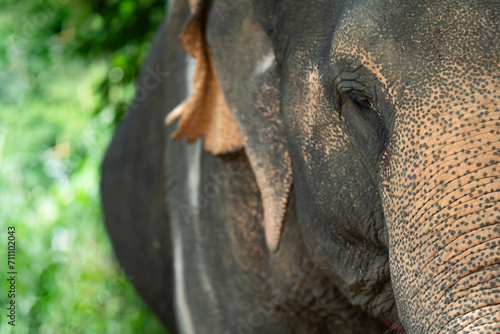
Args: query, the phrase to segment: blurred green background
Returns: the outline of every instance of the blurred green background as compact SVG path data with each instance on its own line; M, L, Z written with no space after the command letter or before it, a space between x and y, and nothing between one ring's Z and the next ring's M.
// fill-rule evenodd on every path
M1 0L0 13L0 232L0 277L4 278L7 271L7 226L16 226L16 328L7 324L6 310L8 282L2 278L0 285L0 333L166 333L161 325L139 298L116 262L102 222L99 198L99 170L101 161L115 126L123 116L132 97L135 79L154 32L165 13L164 0L32 0L25 1Z

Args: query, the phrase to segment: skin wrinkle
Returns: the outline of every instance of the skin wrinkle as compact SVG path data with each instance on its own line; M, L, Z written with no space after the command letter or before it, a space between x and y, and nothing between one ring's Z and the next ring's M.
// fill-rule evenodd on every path
M450 278L446 275L452 275L454 272L449 268L443 266L439 267L437 265L437 269L438 268L444 267L441 272L432 272L432 276L428 275L429 276L427 281L419 291L418 289L418 293L422 295L422 294L427 295L425 292L427 291L435 285L439 285L444 282L445 282ZM465 256L453 264L458 267L462 264L467 264L469 259L468 260ZM426 298L423 298L418 305L422 305ZM475 254L467 254L474 258ZM484 244L490 241L492 240L486 240ZM493 265L497 263L493 263L489 265ZM448 290L442 290L445 292ZM413 293L410 290L409 293ZM414 297L413 295L408 297ZM491 248L494 250L495 248ZM471 273L471 275L473 274L475 273Z
M431 198L435 195L442 192L445 188L450 188L454 183L460 186L463 191L459 191L464 194L460 197L456 197L457 193L452 192L447 194L441 198L437 198L433 204L438 205L446 203L448 201L447 207L452 208L454 207L450 201L455 202L467 196L471 196L464 191L466 190L473 190L475 187L469 185L484 185L485 186L491 183L495 180L499 179L497 176L476 176L482 172L485 175L487 171L494 169L496 167L486 166L473 171L470 175L460 177L447 183L435 182L434 187L429 187L432 179L424 183L428 188L424 188L423 192L426 198ZM425 211L418 215L423 208L431 202L427 201L415 206L416 213L412 215L412 220L416 219L420 219L430 212L431 208L429 210ZM487 181L488 180L491 182L486 182L479 184L477 182ZM454 173L443 172L443 174L452 174ZM465 181L465 183L461 183L461 181ZM481 192L485 192L482 188Z
M494 326L482 325L480 327L476 327L477 330L471 329L473 330L464 329L464 331L467 331L469 333L483 333L487 330L495 330L495 328Z
M463 189L467 186L469 182L463 184L460 182L464 180L477 181L481 179L485 179L486 177L476 177L479 172L483 172L483 176L486 172L483 170L493 170L495 167L495 165L489 165L470 172L470 174L463 176L451 181L449 181L446 183L435 182L433 187L429 187L432 180L437 181L432 178L426 181L422 181L422 189L423 193L427 198L431 198L438 193L442 192L446 188L454 183L458 183ZM414 209L418 211L412 216L412 220L417 219L424 217L427 211L418 216L419 210L423 209L424 205L429 204L429 201L422 202L418 201ZM456 195L455 193L448 193L445 197L441 198L436 198L435 204L444 203L447 198L446 196L452 197ZM496 176L488 176L494 180L499 178ZM444 174L451 174L446 172L441 173ZM471 179L471 176L474 176L474 179ZM425 185L428 188L423 188ZM414 200L412 197L412 201Z
M478 286L474 287L471 292L475 294L478 293L479 295L486 296L493 294L495 293L489 292L491 290L497 293L498 293L499 289L498 290L498 285L494 287L488 286L488 283L491 283L492 279L487 280L483 281L479 280L473 280L477 283ZM454 292L455 297L456 296L458 295L460 300L471 297L471 293L466 293L458 294L457 292L461 292L466 290L458 290L460 291ZM500 305L500 304L498 304L492 303L487 305L494 308L496 305ZM472 312L476 310L481 310L482 308L481 306L477 306L474 310L470 311ZM491 269L495 269L493 268L486 267L482 269L485 271ZM450 303L447 303L450 307L454 304ZM465 275L464 279L470 277L466 276ZM486 294L485 291L489 291Z
M487 325L490 324L494 324L499 321L498 320L498 315L500 315L500 311L495 311L485 314L481 314L481 317L462 329L465 332L469 332L474 333L477 331L471 331L472 328L477 328L482 330L483 331L478 333L480 333L484 332L486 328L487 327L491 328L492 327ZM496 318L492 315L494 315L497 314ZM477 322L478 323L473 326L472 325ZM473 312L476 313L480 313L478 312Z
M457 172L452 169L447 169L446 165L450 166L449 163L457 160L458 156L462 154L467 150L471 150L481 148L483 144L472 147L463 146L459 152L454 152L447 155L439 161L441 162L442 168L438 169L437 172L447 174L451 172ZM432 179L427 179L426 175L422 179L414 189L415 192L417 192L430 182L436 175L433 175ZM422 167L420 173L431 167L436 164L432 163L423 168ZM483 155L496 152L496 149L492 149L484 152L483 151ZM457 162L457 165L450 167L457 167L465 162ZM491 165L485 165L483 168L489 167ZM425 189L426 193L430 192L426 189ZM482 170L480 168L475 171ZM450 158L445 160L444 158Z
M358 47L348 53L344 51L346 47L347 49L352 48L352 45L341 45L343 44L337 46L335 50L331 53L330 57L333 59L338 59L344 55L346 57L354 57L362 63L358 67L354 69L351 73L355 73L364 68L368 69L378 80L381 84L381 88L387 96L395 96L395 95L388 83L389 82L382 72L382 67L374 64L373 57L370 53L363 49ZM392 104L396 104L393 99ZM334 80L337 81L338 77ZM352 78L356 80L356 77ZM340 72L339 76L342 74ZM347 41L344 43L348 43Z
M471 312L471 315L477 314L479 315L475 318L470 319L472 322L466 322L464 323L469 324L465 326L461 323L453 325L456 321L454 320L448 323L446 327L452 326L454 326L450 328L450 330L454 330L460 326L462 327L464 332L469 333L468 329L469 325L475 322L479 322L483 321L488 318L491 318L496 322L498 322L498 316L497 318L492 318L493 314L498 314L500 313L498 310L487 313L482 312L481 309L478 309Z
M480 236L480 230L486 230L492 226L487 226L483 228L473 229L464 232L457 238L452 240L448 243L443 245L441 248L442 251L446 246L459 244L460 240L464 244L464 239L468 239L468 233L475 232L474 236ZM427 257L425 261L426 264L431 264L434 259L438 258L443 259L438 262L444 262L441 264L444 264L453 258L458 259L462 258L459 256L452 256L450 252L440 253L436 252L434 253L430 253ZM453 249L458 249L461 247L458 245ZM415 274L420 274L423 268ZM490 239L494 241L494 238ZM468 254L465 251L464 254ZM435 267L438 268L437 264ZM466 246L461 246L464 247Z
M483 133L480 129L476 129L476 134L465 137L464 135L469 133L467 132L456 132L453 136L442 138L441 137L440 142L447 143L446 145L435 147L433 149L429 155L433 155L439 152L439 149L442 149L446 147L449 147L448 140L453 139L450 144L455 142L457 140L456 137L464 136L460 139L463 141L464 140L468 141L469 139L481 136L487 139L491 134L492 130ZM475 146L469 147L465 145L460 145L459 150L455 151L440 157L442 162L446 162L449 160L444 160L445 158L452 157L457 154L462 153L467 149L471 150L479 148L484 144L480 144ZM436 164L432 162L415 170L416 172L421 173L434 164ZM486 151L485 153L493 152L496 149L492 148L490 151ZM477 142L482 143L481 137ZM492 126L491 129L497 128L496 126ZM500 148L496 150L500 152Z
M485 318L493 314L498 313L500 316L500 311L493 311L493 312L486 314L481 318L470 322L464 327L463 328L464 331L471 331L469 330L475 327L477 328L490 323L494 323L498 321L498 317L497 319L490 319L492 320L488 322L484 322L484 317ZM484 323L478 324L476 326L472 326L474 323L482 321Z
M475 285L472 289L467 289L465 288L454 291L454 296L465 297L469 296L471 292L480 292L485 290L494 289L496 288L498 291L498 287L493 287L491 286L492 280L492 278L491 278L487 280L482 280L478 278L479 279L475 279L472 281L476 284ZM483 272L490 269L495 269L495 264L498 264L498 262L492 264L488 266L485 266L481 268ZM489 283L491 285L485 288L484 288L480 286ZM462 292L464 293L459 293Z
M467 290L467 294L463 296L468 298L470 298L473 291L480 291L484 289L479 289L475 288L468 291ZM460 280L467 280L467 282L470 282L470 276L475 276L478 274L474 273L469 273L469 274L465 276ZM459 296L458 295L457 293L453 293L453 299L454 297L453 303L448 304L451 305L455 303L455 304L459 302L460 298L456 298ZM445 292L447 293L439 295L439 300L440 300L449 292ZM447 309L446 308L442 310L444 314L448 314L449 313ZM487 266L481 269L485 270L489 269L489 267ZM430 313L435 306L435 304L429 311L428 313ZM480 285L481 282L477 283L478 282L474 283ZM494 280L494 277L490 279L490 280ZM444 281L447 278L443 278ZM487 305L492 305L490 304L484 304ZM494 265L493 263L490 267ZM497 263L494 264L498 264L498 261ZM492 268L495 269L495 267Z
M461 232L460 236L456 239L452 240L450 243L445 245L446 246L453 244L457 244L459 241L463 241L464 238L466 238L466 233L471 232L469 231L464 231L466 232ZM428 240L424 243L416 247L417 249L424 248L424 245L429 244ZM442 257L442 253L439 253L437 252L433 255ZM457 227L450 227L450 230L452 231ZM443 231L438 231L440 232L435 234L442 234ZM456 257L450 257L450 261L453 258L458 258ZM419 274L421 270L417 273L418 274ZM472 230L470 231L474 231L476 230ZM432 236L429 238L430 239Z
M437 294L431 290L428 290L436 286L441 285L449 280L449 276L455 273L448 268L444 268L443 272L437 273L433 273L434 276L428 278L428 279L420 289L416 291L414 291L420 295L424 295L421 300L425 301L429 294ZM468 262L459 261L453 264L458 268L462 267L463 268L467 267ZM409 291L410 295L411 294L415 292L410 291ZM442 291L446 292L446 290L439 290ZM422 305L420 302L418 306ZM428 291L430 293L425 293ZM493 263L492 265L497 264ZM439 293L436 295L439 296ZM464 276L467 277L467 275Z
M456 304L463 298L472 296L475 294L471 294L468 296L462 297L455 300L453 304L452 303L448 304L448 305L443 311L447 314L447 318L448 318L444 324L439 327L443 328L447 326L445 325L452 322L456 319L452 316L449 315L451 315L453 310L460 309L458 306L456 309L448 309L454 304ZM477 307L469 312L474 312L474 310L480 310L484 311L486 307L491 306L495 307L495 304L487 303L489 302L483 302L483 304L477 303ZM431 324L432 324L432 321L436 321L440 319L436 317L429 317L430 320L431 318ZM488 290L490 289L487 289L483 291L482 295L487 295L489 294L483 292ZM435 326L431 325L430 324L430 328L434 327ZM469 299L473 300L473 297Z
M442 290L438 295L437 303L436 303L429 308L424 312L425 316L431 316L433 311L434 311L439 302L443 301L445 298L445 296L449 295L449 291L447 290ZM467 295L471 292L485 290L480 288L475 287L475 288L470 291L463 289L465 290L460 290L452 294L455 296L459 295L456 293L458 292L465 291L465 295L466 293ZM477 281L476 285L477 284L483 283L491 281L491 277L490 279L484 281L476 280ZM418 304L418 307L425 306L425 304L423 300L422 301L422 302Z
M416 249L426 244L430 238L436 234L441 233L443 230L435 230L439 226L434 226L428 230L424 231L422 235L417 236L409 243L411 244L419 237L420 243L414 247ZM461 211L461 218L455 220L450 224L455 224L454 228L459 227L461 222L464 222L467 214L472 214L484 211L485 208L481 208L478 210L472 212L472 208L468 212L464 210ZM477 199L471 199L471 200L459 203L462 206L468 204L468 203L477 201ZM434 216L439 214L439 211L437 211L428 218L430 221ZM449 217L445 219L447 222L453 218ZM410 251L409 247L406 252ZM457 199L458 201L464 197ZM465 198L468 195L464 195ZM432 234L429 232L433 232Z
M455 263L469 255L481 250L488 249L488 247L493 247L490 245L495 244L500 245L500 238L495 238L484 242L469 249L461 254L457 255L454 255L446 259L443 259L442 262L449 261L453 260ZM458 243L458 240L456 240L456 243Z
M473 212L472 208L469 210L461 210L461 218L459 219L455 219L454 221L455 225L457 225L462 222L466 221L466 216L470 214L476 214L484 212L485 208L480 208L474 211ZM475 201L479 200L487 195L490 196L490 194L494 194L498 192L495 192L497 191L490 193L488 193L478 198L475 198ZM466 204L467 206L467 202L462 202L464 203L460 203L460 207L464 207L464 209ZM425 219L429 221L432 217L432 216L428 218ZM423 238L423 236L427 235L427 231L422 235ZM426 239L422 239L424 240L420 240L423 242L427 241ZM410 249L407 249L406 252L410 252ZM429 232L433 230L434 228L433 226L433 228L429 230ZM439 213L439 211L437 211L434 215ZM437 231L440 232L442 231Z
M381 241L383 237L383 227L375 225L376 217L377 216L383 216L383 212L382 208L380 208L371 213L365 221L367 222L362 225L367 226L368 226L369 230L368 235L374 235L375 242L377 241ZM386 244L383 242L378 242L377 245L381 247L386 248Z
M465 237L467 238L467 233L474 232L476 232L483 229L484 228L479 228L479 227L477 228L472 228L469 230L461 232L466 236ZM441 249L439 250L441 250L445 249L443 248Z
M468 201L460 202L460 200L468 195L464 191L464 195L455 199L453 202L457 204L448 203L447 207L454 208L459 205L466 204L470 201L477 201L477 198L473 198ZM422 214L418 219L426 218L426 220L431 220L435 214L436 215L440 213L440 211L436 209L436 211L430 216L426 216L432 209L434 205L426 211L422 213ZM471 185L473 184L477 186L486 185L493 182L487 182L483 184L478 184L477 181L480 180L485 180L480 178L479 179L475 179L470 182L466 183L461 186L463 190L467 190L467 186ZM415 239L420 238L424 236L429 232L433 230L433 229L426 231L425 230L423 235L416 234L409 242L409 247ZM445 203L448 198L444 197L445 198L437 200L434 204L441 203ZM415 206L420 210L425 208L425 204L429 203L424 203L420 206ZM458 182L461 180L455 180L448 183L442 186L445 186L454 182ZM499 179L496 177L488 177L494 180ZM417 212L412 218L411 220L415 220ZM449 197L453 197L456 195L448 194ZM425 194L429 197L432 198L428 193ZM407 248L405 252L410 251ZM421 239L421 241L425 241L425 239ZM464 176L463 178L469 178Z
M457 314L460 310L460 307L455 308L451 308L454 304L450 303L443 310L449 319L442 327L445 327L447 323L451 322L454 318L454 317L449 315L453 314L452 310L458 310ZM474 304L477 306L475 308L470 311L474 312L473 311L478 309L482 309L485 307L493 307L499 304L491 304L487 301L483 301L483 302ZM469 300L474 300L474 297L479 294L475 293L470 294L470 295L459 298L455 300L455 303L458 303L458 301L463 299L466 298ZM483 293L478 296L486 295L490 295L491 293L487 294ZM493 291L500 291L497 289Z
M448 322L441 326L443 329L447 327L449 325L447 324L452 324L457 319L450 319ZM456 325L457 326L461 325L461 326L465 327L468 323L467 321L463 321ZM473 313L478 310L480 311L484 311L484 309L482 308L478 308L468 313L469 315ZM430 328L432 328L434 327L434 323L431 323ZM487 314L485 315L494 313L494 311ZM437 321L438 319L436 318L435 320ZM432 309L428 311L432 311ZM455 329L456 327L452 328Z

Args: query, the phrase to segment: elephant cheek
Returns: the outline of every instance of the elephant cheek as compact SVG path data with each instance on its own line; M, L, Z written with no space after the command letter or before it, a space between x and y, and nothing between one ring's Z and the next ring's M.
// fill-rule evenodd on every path
M476 113L484 116L469 117L467 125L459 126L460 131L453 130L445 131L442 126L428 132L437 134L430 139L422 142L407 140L412 143L389 163L390 179L386 178L383 190L385 199L384 204L389 234L391 275L401 319L408 333L497 333L500 328L500 158L499 113L498 108L492 113Z

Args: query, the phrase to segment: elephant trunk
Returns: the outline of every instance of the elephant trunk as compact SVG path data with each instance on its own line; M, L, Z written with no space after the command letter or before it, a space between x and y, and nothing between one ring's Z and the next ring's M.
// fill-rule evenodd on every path
M482 109L465 104L453 110L427 115L433 120L428 128L420 128L404 141L406 147L388 166L390 187L385 187L387 219L390 246L391 272L399 314L408 333L500 333L500 121L498 103L476 103ZM389 189L395 192L388 194Z

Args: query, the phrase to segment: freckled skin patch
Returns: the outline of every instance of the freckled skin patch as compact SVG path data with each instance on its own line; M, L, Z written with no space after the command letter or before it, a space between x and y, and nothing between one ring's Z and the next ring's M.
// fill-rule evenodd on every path
M476 311L476 317L499 312L498 306L500 286L499 269L500 252L496 244L500 236L498 207L500 186L499 159L499 109L493 106L499 97L498 72L483 76L469 66L455 66L454 71L443 77L431 76L420 78L422 89L418 92L419 100L408 98L398 109L410 105L414 114L407 118L396 121L396 133L391 144L392 158L388 159L383 178L387 212L386 219L390 236L390 248L394 255L391 259L391 273L401 287L398 294L402 300L400 310L408 327L420 331L455 330L470 324L475 318L467 319L467 313L482 307L482 313ZM427 316L417 321L411 318L410 314L422 314ZM453 79L457 86L451 93L447 83ZM466 254L470 248L475 248L477 252ZM443 71L443 68L432 67L432 71Z

